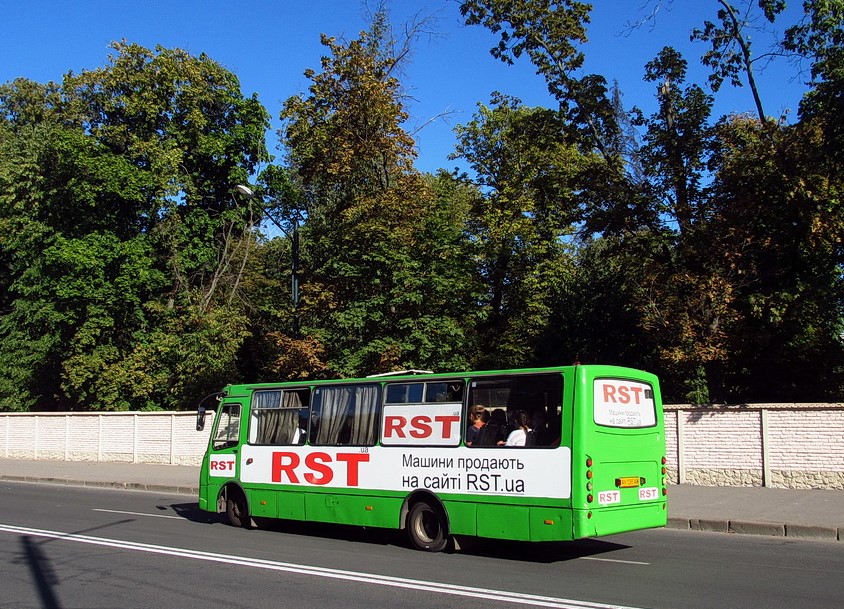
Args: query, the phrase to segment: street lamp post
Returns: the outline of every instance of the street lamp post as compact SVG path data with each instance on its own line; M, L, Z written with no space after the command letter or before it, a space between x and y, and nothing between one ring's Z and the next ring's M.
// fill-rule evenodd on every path
M261 205L262 210L267 218L277 226L287 237L291 238L292 251L291 260L291 295L293 307L293 334L295 338L299 338L300 328L299 310L300 290L299 272L300 254L299 221L299 216L293 218L293 228L292 235L264 209L263 205ZM237 184L234 188L235 191L249 199L256 199L258 195L249 187L242 184Z
M292 242L291 267L291 292L293 307L293 330L294 338L298 338L300 333L299 306L299 292L300 286L298 273L299 269L300 242L299 237L299 218L294 219Z

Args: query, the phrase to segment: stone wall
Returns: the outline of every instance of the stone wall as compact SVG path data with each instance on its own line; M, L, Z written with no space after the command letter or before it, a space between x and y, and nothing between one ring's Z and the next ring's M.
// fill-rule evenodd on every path
M844 404L753 404L736 406L694 407L687 405L665 405L666 435L670 482L722 486L762 486L782 488L844 489Z
M756 404L743 406L697 407L686 405L665 405L665 418L669 480L673 483L724 486L766 486L780 488L844 489L844 404ZM214 414L210 411L204 432L196 432L194 412L122 413L0 413L0 455L4 458L199 464L208 442Z
M199 465L208 442L214 412L209 412L204 432L196 432L196 414L192 412L130 412L123 413L0 413L0 456L7 458L56 460L138 462L189 465Z

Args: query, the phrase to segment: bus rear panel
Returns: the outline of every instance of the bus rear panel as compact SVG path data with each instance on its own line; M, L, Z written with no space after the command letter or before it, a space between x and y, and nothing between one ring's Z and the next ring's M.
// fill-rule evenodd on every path
M665 526L667 520L665 439L662 406L658 379L646 373L608 367L584 368L580 372L576 387L578 406L575 410L574 449L578 457L573 461L573 478L572 501L576 538L606 535L632 530Z

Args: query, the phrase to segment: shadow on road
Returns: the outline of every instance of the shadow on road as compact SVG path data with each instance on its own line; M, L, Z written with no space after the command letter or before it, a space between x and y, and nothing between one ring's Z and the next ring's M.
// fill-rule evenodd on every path
M461 553L478 556L525 562L542 563L548 564L601 555L629 548L627 545L596 539L583 539L574 541L556 542L523 542L469 537L456 539Z
M192 522L203 524L219 524L227 521L224 514L218 514L201 510L197 502L190 503L180 503L165 505L157 505L156 508L163 511L168 510L173 510L179 516Z
M59 581L50 560L42 550L40 542L35 542L31 536L22 536L21 541L23 549L23 554L32 574L34 584L44 609L62 609L62 605L55 593L55 588Z
M21 539L22 553L22 559L28 567L32 576L34 585L40 599L42 609L62 609L63 605L55 591L60 582L60 578L44 548L49 544L61 539L49 539L37 541L33 536L23 535ZM86 529L72 534L79 535L133 521L129 519L125 519L116 522Z
M625 549L630 546L596 539L589 539L566 542L521 542L457 536L446 551L462 554L537 563L551 563L601 555ZM254 519L259 529L281 534L377 545L402 547L412 551L406 531L332 524L270 519ZM200 510L197 503L179 503L157 506L161 510L171 509L178 515L192 522L204 524L229 524L225 514L217 514Z

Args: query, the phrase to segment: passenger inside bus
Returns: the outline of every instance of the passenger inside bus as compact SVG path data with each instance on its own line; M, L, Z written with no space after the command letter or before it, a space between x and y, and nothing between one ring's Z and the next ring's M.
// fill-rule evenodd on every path
M474 445L477 446L504 446L507 435L507 423L505 411L501 408L497 408L492 411L489 419L480 431Z
M513 429L508 436L505 443L506 446L524 446L528 445L528 438L532 431L529 425L529 418L527 413L523 410L518 410L513 415L511 421ZM535 444L535 439L530 443Z
M470 425L466 433L466 446L473 446L477 441L486 423L486 418L489 416L484 406L480 404L477 404L470 409L469 416Z

